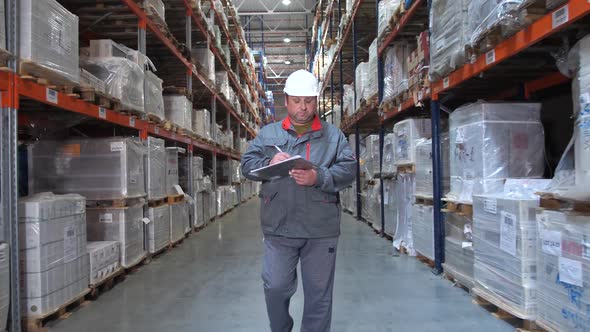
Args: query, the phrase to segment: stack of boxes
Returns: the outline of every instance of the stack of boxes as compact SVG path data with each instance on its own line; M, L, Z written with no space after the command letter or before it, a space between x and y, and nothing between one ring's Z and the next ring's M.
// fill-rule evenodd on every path
M73 194L67 195L54 195L50 193L42 193L19 199L19 249L21 281L21 300L24 316L31 318L42 316L55 310L67 302L83 296L89 286L89 267L87 250L86 215L85 200L82 196Z
M165 248L170 242L170 238L169 234L170 224L169 208L166 201L161 201L168 196L166 183L167 175L167 155L164 140L151 137L149 137L147 143L148 147L147 174L147 187L148 199L150 202L150 206L148 210L148 217L149 221L148 228L148 251L153 254Z
M384 70L383 102L389 102L408 89L408 45L404 42L400 42L394 44L385 51L384 64L383 62Z
M90 285L96 285L115 273L121 270L120 261L121 254L120 251L120 243L116 241L101 241L97 242L87 242L87 250L89 258L90 279L89 282Z
M145 112L149 115L156 116L159 120L164 120L166 116L164 103L163 94L162 80L156 76L153 72L149 71L145 71Z
M420 95L425 96L424 89L430 87L429 79L430 53L430 48L429 31L427 30L419 34L417 38L417 49L409 53L408 60L408 85L411 90L413 99L417 101L420 100Z
M470 289L474 287L474 260L473 237L473 222L471 217L456 213L445 213L445 239L444 243L445 257L445 263L443 263L443 268L446 273L454 277L460 283Z
M211 83L215 84L216 80L215 69L215 59L214 55L211 50L207 47L201 47L197 48L193 48L191 51L193 64L194 63L200 71L203 71L206 76L211 82Z
M194 111L193 118L193 122L192 127L195 134L207 140L212 140L211 131L211 123L210 112L205 109L199 109Z
M186 96L182 95L165 95L164 98L164 106L166 118L169 121L183 129L187 130L192 131L193 126L192 111L192 103Z

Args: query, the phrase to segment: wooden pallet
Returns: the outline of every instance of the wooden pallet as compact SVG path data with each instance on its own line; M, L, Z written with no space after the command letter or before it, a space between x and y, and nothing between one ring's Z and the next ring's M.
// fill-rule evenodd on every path
M446 207L441 211L446 212L448 212L457 213L464 216L471 218L473 217L473 206L472 204L468 204L456 202L448 199L444 199L442 200L446 202Z
M415 195L415 202L418 204L430 206L434 205L433 204L433 197L429 197L423 196Z
M109 207L120 208L134 206L143 202L145 195L141 195L143 196L138 196L121 198L117 198L109 199L111 198L101 199L89 199L85 202L87 207Z
M77 86L78 84L70 80L59 73L38 64L34 62L25 60L20 60L19 73L21 79L30 80L34 80L38 83L43 85L68 86Z
M109 109L115 109L120 102L119 100L106 94L99 91L91 87L78 87L74 89L74 92L80 95L80 99L93 104L97 106Z
M148 122L153 124L162 125L166 121L158 115L153 113L148 113L147 116Z
M125 270L120 266L119 269L113 272L113 273L94 285L90 285L90 291L86 297L89 300L95 300L103 293L112 289L114 285L122 282L126 279Z
M388 23L389 28L391 29L395 28L395 27L401 18L402 18L406 11L406 9L402 2L394 11L390 20Z
M435 261L419 253L418 252L416 257L419 261L428 266L431 268L434 268L435 266Z
M454 286L462 289L468 293L471 293L472 287L473 289L472 285L465 283L464 280L468 277L464 277L459 273L445 263L442 264L442 265L444 273L443 272L443 277L452 282Z
M137 259L137 261L127 267L123 267L125 270L126 274L132 274L136 272L141 266L149 264L151 262L147 253L144 254L144 255Z
M20 78L25 81L29 81L34 82L40 85L46 86L48 89L63 93L70 97L75 98L80 98L80 94L74 92L76 85L72 84L57 85L53 83L49 79L31 75L24 75Z
M399 165L397 166L397 170L398 174L401 173L414 173L416 172L416 168L415 164L409 164L405 165Z
M85 300L86 295L90 292L90 289L86 289L81 293L56 309L44 315L33 317L26 317L23 319L22 326L23 331L28 332L43 332L47 331L44 327L48 322L65 319L71 316L72 312L90 303Z
M157 207L168 204L168 196L164 196L164 197L157 199L153 199L148 201L148 206L151 207Z
M187 236L183 236L183 237L176 241L169 244L168 249L170 250L177 247L183 243L186 237Z
M125 115L134 117L139 118L141 119L145 117L145 112L133 109L131 109L127 108L129 107L123 106L120 102L113 107L113 110Z
M167 200L168 204L173 204L180 203L184 201L184 195L182 194L178 195L171 195L167 196Z
M167 252L171 247L170 248L171 243L169 243L164 246L164 247L157 250L153 253L148 253L148 258L146 259L150 262L154 259L158 258L161 255Z
M535 320L535 324L537 325L538 329L544 332L561 332L558 327L553 326L551 323L539 320ZM517 329L517 332L526 332L528 331Z
M577 212L590 213L590 202L584 201L579 201L566 199L556 198L553 194L549 193L539 193L540 197L540 207L549 210L558 210L571 209Z
M189 88L183 87L171 86L167 86L163 88L163 93L166 95L181 95L186 97L190 99L192 95L191 91L187 89Z
M524 313L517 308L507 303L498 297L483 289L475 286L472 291L475 296L472 302L475 304L483 307L490 311L494 317L514 324L518 331L525 332L540 331L538 325Z

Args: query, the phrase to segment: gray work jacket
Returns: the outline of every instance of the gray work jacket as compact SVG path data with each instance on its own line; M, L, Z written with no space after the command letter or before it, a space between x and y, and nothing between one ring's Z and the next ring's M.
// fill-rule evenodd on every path
M246 178L256 181L260 180L248 173L253 170L267 165L278 151L275 145L285 152L293 156L300 155L318 166L316 186L310 187L297 185L293 179L289 177L271 181L263 181L261 188L261 220L263 234L296 238L317 238L338 236L340 232L340 205L338 192L351 184L355 178L356 161L345 136L339 129L332 125L315 118L310 131L300 136L295 131L288 117L284 121L264 126L256 137L250 143L248 149L241 159L242 172Z

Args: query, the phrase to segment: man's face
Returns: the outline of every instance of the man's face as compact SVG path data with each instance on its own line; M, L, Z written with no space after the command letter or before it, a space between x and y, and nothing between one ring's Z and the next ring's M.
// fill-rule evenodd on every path
M316 112L317 106L317 97L310 97L290 96L286 97L287 102L286 104L289 117L294 123L299 125L309 123L314 117Z

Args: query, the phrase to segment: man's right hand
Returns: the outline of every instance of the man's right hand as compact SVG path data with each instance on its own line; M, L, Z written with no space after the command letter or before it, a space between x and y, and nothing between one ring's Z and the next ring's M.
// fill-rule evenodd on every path
M277 163L288 159L292 157L287 153L283 152L279 153L277 153L272 159L270 162L270 165L276 164Z

